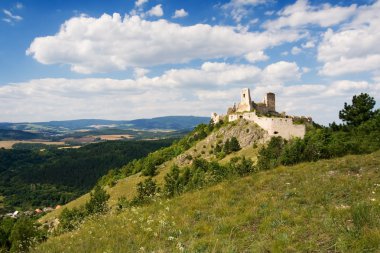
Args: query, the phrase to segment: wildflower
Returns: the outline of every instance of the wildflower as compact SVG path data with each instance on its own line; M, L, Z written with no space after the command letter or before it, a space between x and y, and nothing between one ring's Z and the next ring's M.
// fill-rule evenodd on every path
M185 249L182 243L178 242L177 245L177 247L180 252L184 252Z
M377 200L374 198L369 199L374 202L375 201Z
M169 236L168 239L169 241L173 241L175 238L173 236Z

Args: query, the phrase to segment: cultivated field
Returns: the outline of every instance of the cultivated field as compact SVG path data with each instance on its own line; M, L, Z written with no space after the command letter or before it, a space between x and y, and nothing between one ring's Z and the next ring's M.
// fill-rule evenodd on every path
M65 145L65 143L63 142L54 142L40 141L36 140L24 141L16 140L12 140L10 141L0 141L0 148L11 149L14 144L19 143L27 143L38 144L55 145Z

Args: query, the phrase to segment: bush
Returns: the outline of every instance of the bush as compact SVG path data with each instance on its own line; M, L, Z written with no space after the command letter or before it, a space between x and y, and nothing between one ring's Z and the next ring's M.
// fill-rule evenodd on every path
M228 165L228 168L232 174L235 174L239 176L244 176L255 171L255 167L250 159L246 159L243 155L242 157L233 157Z
M92 215L90 214L105 213L108 209L107 202L110 196L107 192L98 185L94 187L94 191L90 193L90 199L85 205L85 209L87 213L87 214Z
M280 159L279 159L282 153L285 144L285 140L283 138L279 137L272 137L270 141L267 146L268 147L263 147L259 152L257 165L259 170L267 170L275 167L279 165L280 163Z
M156 181L149 177L149 178L142 182L139 182L137 185L137 196L131 201L131 205L137 205L142 204L147 202L155 196L160 190L157 186Z
M67 231L71 231L79 227L79 226L86 215L86 213L83 207L79 208L75 208L71 209L64 208L61 213L59 217L60 224L59 225L59 229L63 232Z
M11 243L11 247L10 252L27 252L32 245L37 242L40 234L38 230L36 225L30 218L22 217L17 220L17 221L14 225L11 233L9 239Z

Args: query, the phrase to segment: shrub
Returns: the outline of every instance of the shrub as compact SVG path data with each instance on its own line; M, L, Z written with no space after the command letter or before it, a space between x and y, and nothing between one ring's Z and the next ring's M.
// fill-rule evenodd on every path
M94 187L94 191L90 193L90 199L85 205L85 209L87 213L88 214L105 213L108 209L107 202L110 196L107 192L98 185Z
M149 177L149 178L142 182L139 182L137 185L137 196L131 201L131 205L137 205L142 204L147 202L159 192L160 190L157 186L156 181Z

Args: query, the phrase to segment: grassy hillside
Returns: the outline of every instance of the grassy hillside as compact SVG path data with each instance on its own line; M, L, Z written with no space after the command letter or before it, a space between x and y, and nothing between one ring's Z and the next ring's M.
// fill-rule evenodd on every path
M181 166L187 165L193 161L185 158L189 156L193 158L203 158L209 160L213 160L217 159L215 155L210 153L213 149L214 145L219 141L223 143L229 138L233 136L237 136L242 148L241 150L230 154L220 159L220 164L225 164L230 161L231 158L238 156L244 156L248 157L254 161L256 160L259 147L253 148L253 144L262 140L265 136L263 130L261 129L254 123L245 121L241 121L236 124L227 124L212 132L205 138L196 142L193 146L176 157L158 166L157 174L154 178L162 189L164 182L164 178L174 163ZM147 177L142 177L140 172L136 174L119 180L112 188L106 187L106 189L110 195L109 205L112 209L117 203L119 197L125 197L131 200L136 194L136 185L146 179ZM86 194L64 206L70 209L79 207L89 200L89 194ZM62 211L62 209L58 209L46 215L39 220L43 222L51 220L58 217Z
M33 252L211 252L379 252L380 245L380 151L367 155L352 155L341 158L301 164L289 167L281 166L273 170L260 172L244 178L230 180L208 188L184 194L169 200L158 200L147 206L126 209L120 213L111 213L104 216L88 218L79 230L51 238L36 248Z

